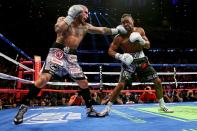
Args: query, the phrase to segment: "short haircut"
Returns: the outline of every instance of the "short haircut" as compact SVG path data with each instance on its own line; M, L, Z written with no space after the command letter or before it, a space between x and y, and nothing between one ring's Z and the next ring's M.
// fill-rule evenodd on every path
M126 13L122 15L121 19L126 17L130 17L133 21L133 16L132 18L131 14L126 14Z

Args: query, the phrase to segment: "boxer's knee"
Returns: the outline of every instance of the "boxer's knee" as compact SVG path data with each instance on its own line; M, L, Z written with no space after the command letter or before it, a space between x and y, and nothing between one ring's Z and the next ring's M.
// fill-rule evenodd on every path
M122 89L124 88L125 84L124 82L120 82L120 84L119 82L117 86Z
M86 80L80 80L76 81L78 84L80 88L84 89L88 88L88 81Z
M51 79L52 75L48 73L44 73L40 75L39 79L35 81L35 86L39 88L41 88Z
M153 82L157 85L161 85L162 82L160 78L156 78Z

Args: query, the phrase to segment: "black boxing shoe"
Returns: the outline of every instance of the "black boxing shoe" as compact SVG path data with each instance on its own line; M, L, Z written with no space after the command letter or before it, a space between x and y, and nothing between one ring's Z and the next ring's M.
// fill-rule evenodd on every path
M27 111L28 107L25 105L21 105L17 114L14 118L14 120L13 120L16 125L19 124L21 124L23 121L23 117L24 115Z

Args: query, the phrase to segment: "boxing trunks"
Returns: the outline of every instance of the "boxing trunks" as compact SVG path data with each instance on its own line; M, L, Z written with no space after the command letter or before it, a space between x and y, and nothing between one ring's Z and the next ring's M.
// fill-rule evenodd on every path
M67 75L70 75L71 78L75 80L81 80L86 79L86 77L81 68L79 64L78 65L78 61L76 53L77 53L76 49L70 49L69 47L65 47L63 44L55 43L54 43L52 47L52 48L49 49L49 52L47 57L46 60L43 72L46 72L56 76L63 77Z
M136 77L137 75L140 79L140 80L144 82L145 81L150 81L158 77L158 76L155 70L150 64L148 60L148 57L145 56L143 52L144 51L139 51L141 52L130 53L133 57L134 59L131 65L129 66L125 65L123 62L121 66L121 71L119 81L120 82L133 81Z

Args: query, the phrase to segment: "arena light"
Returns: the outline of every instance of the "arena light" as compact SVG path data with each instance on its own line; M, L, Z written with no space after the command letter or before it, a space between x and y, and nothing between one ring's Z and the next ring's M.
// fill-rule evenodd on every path
M103 26L102 25L96 13L94 13L94 14L99 25L99 26ZM106 38L108 37L104 35L105 40L108 45L110 43L108 38Z
M171 1L173 5L177 5L177 0L171 0Z
M112 26L112 25L109 21L105 16L101 14L101 16L107 23L111 28Z
M168 51L166 52L174 52L176 50L171 48L166 50Z

